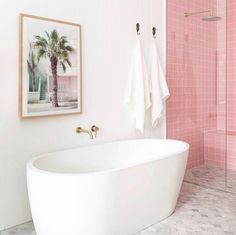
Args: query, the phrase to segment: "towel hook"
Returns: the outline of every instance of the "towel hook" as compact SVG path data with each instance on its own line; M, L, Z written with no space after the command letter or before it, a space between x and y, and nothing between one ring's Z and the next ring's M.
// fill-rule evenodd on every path
M156 27L153 27L152 30L153 37L155 40L156 36Z
M136 27L137 35L140 35L140 24L138 23L137 22Z

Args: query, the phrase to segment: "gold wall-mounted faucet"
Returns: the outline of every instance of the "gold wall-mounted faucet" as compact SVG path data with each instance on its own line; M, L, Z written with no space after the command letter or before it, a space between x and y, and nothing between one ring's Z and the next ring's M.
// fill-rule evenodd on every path
M84 129L80 127L78 127L76 128L76 132L80 134L81 133L85 133L89 134L90 138L91 139L92 139L96 138L97 134L98 130L99 132L99 127L98 127L94 125L91 127L91 131L89 130Z
M89 134L91 140L92 139L94 138L93 135L92 131L83 129L84 128L78 127L76 128L76 132L80 134L81 133L85 133Z

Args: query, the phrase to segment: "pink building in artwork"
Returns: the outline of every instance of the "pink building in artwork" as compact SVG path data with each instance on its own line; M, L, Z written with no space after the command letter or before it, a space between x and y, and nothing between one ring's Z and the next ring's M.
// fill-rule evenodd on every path
M77 95L78 89L77 80L77 76L64 75L60 74L62 75L58 75L58 101L60 102L73 101L77 101ZM53 78L51 74L49 77L49 92L51 95L52 91L52 86Z

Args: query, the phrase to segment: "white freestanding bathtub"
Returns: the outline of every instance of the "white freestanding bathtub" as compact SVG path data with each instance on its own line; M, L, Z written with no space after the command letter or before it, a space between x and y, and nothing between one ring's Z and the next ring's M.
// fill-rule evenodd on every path
M33 159L27 165L27 175L29 199L34 223L37 235L131 235L171 215L175 208L185 172L189 146L186 142L171 140L164 140L145 139L115 142L46 154Z

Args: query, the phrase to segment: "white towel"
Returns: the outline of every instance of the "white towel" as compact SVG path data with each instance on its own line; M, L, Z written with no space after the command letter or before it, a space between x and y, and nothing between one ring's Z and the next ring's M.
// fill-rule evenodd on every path
M155 39L153 39L151 51L151 72L150 76L151 80L151 107L152 127L156 127L159 121L162 117L165 105L165 102L170 95L168 87L166 81L165 77L165 73L161 65L160 59Z
M132 111L135 121L136 130L137 128L142 134L144 130L145 114L146 110L150 107L150 85L147 68L144 58L140 40L138 37L137 39L133 56L130 70L129 75L127 94L126 101L130 106L130 110Z

